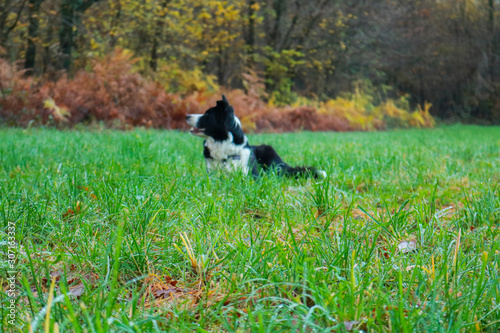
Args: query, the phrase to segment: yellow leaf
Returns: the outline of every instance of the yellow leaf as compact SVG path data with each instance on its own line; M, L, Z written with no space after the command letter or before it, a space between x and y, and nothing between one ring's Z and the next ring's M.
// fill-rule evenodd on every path
M260 9L260 4L258 3L254 3L250 8L254 10L255 11L259 11Z

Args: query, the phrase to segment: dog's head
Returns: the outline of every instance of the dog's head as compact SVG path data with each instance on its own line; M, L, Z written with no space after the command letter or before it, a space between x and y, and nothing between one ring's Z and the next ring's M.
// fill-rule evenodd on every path
M209 109L203 114L191 114L187 115L186 120L189 125L192 126L190 133L197 136L205 138L210 137L217 141L223 141L229 139L229 133L231 133L234 144L241 144L244 140L244 136L239 119L234 114L234 110L229 104L225 96L223 95L221 100L216 102L216 106Z

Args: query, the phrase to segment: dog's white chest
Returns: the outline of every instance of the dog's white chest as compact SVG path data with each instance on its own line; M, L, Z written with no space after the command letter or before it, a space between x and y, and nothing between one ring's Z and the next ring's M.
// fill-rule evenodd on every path
M207 138L205 142L205 146L209 149L210 155L213 159L222 161L223 160L227 160L230 156L239 155L244 148L247 142L246 137L244 143L240 145L234 144L232 135L229 131L228 138L224 141L215 141L212 137Z
M210 152L210 158L206 159L207 165L207 169L210 171L217 169L225 169L229 171L233 171L241 169L245 174L249 172L249 162L251 151L248 147L245 147L247 143L247 138L245 137L243 144L239 145L234 144L232 134L228 132L229 136L228 139L224 141L216 141L210 137L205 140L205 147L207 147Z

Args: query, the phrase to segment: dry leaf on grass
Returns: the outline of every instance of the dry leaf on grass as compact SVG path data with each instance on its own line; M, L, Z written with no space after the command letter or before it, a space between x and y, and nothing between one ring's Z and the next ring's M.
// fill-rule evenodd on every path
M175 280L168 276L167 276L162 279L156 275L149 275L143 282L148 285L145 295L148 299L146 303L147 306L158 306L166 302L179 301L183 303L194 305L198 302L201 291L200 289L190 288L184 288L178 287L178 281Z
M406 253L415 252L417 248L417 246L416 241L412 240L410 241L404 241L399 244L398 245L398 250L402 253Z
M74 297L78 298L84 294L85 290L85 286L91 287L95 287L99 279L98 275L92 272L88 273L81 273L77 271L75 265L71 265L70 271L66 273L66 281L68 288L69 294L73 295ZM61 278L64 276L64 272L60 269L52 271L49 275L49 280L45 277L42 278L42 291L45 292L47 291L45 285L54 278L56 282L61 282ZM59 283L56 287L56 290L60 290ZM36 288L33 288L34 294L36 294Z
M361 322L354 320L352 321L347 321L343 323L345 327L345 329L349 332Z
M69 292L74 296L78 298L79 297L84 294L85 288L83 283L82 283L72 286L69 287Z

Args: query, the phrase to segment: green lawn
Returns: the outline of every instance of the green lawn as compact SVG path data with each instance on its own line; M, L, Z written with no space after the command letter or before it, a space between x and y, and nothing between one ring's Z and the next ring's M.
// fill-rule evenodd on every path
M251 144L271 143L288 163L318 166L328 172L328 179L318 182L265 176L257 181L238 175L206 175L201 140L180 131L60 131L44 129L0 129L0 242L2 288L0 292L2 332L23 331L55 332L56 324L60 332L330 332L498 332L500 328L500 127L453 126L435 129L369 133L304 133L250 136Z

